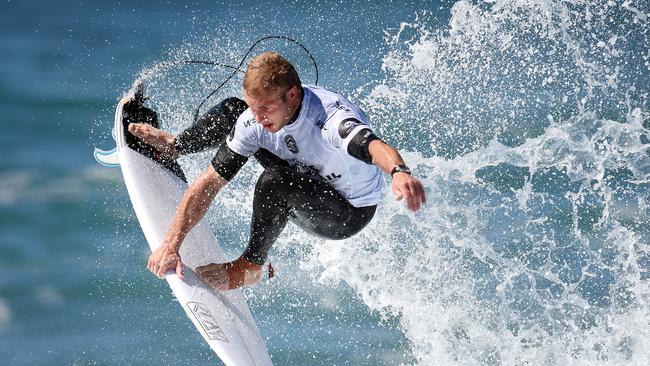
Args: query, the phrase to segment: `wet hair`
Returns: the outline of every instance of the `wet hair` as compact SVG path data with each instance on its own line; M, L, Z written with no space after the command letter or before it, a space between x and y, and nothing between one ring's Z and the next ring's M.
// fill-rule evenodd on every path
M278 96L283 97L286 91L294 86L301 87L301 82L299 76L294 67L290 62L279 54L274 52L265 52L252 59L248 66L244 77L243 86L244 90L250 95L257 96L271 92L276 92Z

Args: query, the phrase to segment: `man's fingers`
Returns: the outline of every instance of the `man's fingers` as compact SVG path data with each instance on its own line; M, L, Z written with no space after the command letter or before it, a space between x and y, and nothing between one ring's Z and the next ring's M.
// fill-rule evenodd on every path
M395 195L395 200L400 201L404 199L406 204L407 208L413 211L417 211L426 200L424 189L422 185L417 179L392 186L392 189Z
M166 273L170 268L170 266L165 264L161 264L158 268L158 277L163 279Z
M182 263L178 257L174 258L171 258L165 261L160 261L160 263L156 265L156 275L162 279L168 270L175 270L175 271L179 277L183 278L183 272Z
M410 191L411 195L409 204L409 208L413 211L418 211L421 206L421 204L425 202L425 198L423 188L419 182L413 184Z
M178 260L177 263L176 270L176 274L182 279L184 279L184 273L182 264L180 260Z
M426 196L425 194L423 185L418 181L414 188L415 196L417 197L418 203L418 209L421 205L426 203Z
M155 275L160 278L162 278L167 269L167 266L164 261L154 259L151 268L151 272Z
M394 195L400 194L399 193L400 189L399 188L397 185L393 184L392 186L391 184L391 189Z
M407 207L412 211L416 211L419 207L417 196L415 196L410 190L407 199Z
M400 189L399 199L396 198L397 201L404 199L408 206L410 199L411 201L412 193L408 185L409 184L404 184Z
M424 189L424 188L421 184L419 185L418 186L418 194L420 197L421 201L423 204L426 203L426 197Z
M420 207L420 201L417 197L413 196L411 200L411 201L410 209L413 211L417 211Z
M412 211L416 211L419 207L419 197L417 193L417 189L416 184L415 185L412 181L410 185L409 183L409 195L408 199L409 207Z
M156 265L158 264L157 258L153 253L149 258L147 266L148 270L152 272L153 273L155 273L156 269Z

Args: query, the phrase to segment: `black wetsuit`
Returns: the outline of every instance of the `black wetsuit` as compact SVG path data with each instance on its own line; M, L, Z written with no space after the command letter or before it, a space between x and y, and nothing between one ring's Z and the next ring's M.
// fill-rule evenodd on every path
M329 239L344 239L356 234L367 225L375 213L376 205L364 207L355 207L345 198L326 182L313 176L298 171L284 160L264 149L259 149L253 156L265 169L257 181L255 191L249 243L243 254L244 259L256 264L263 264L271 247L289 220L311 233ZM219 149L212 162L215 169L225 180L231 180L248 158L231 151L225 143L225 139L234 127L238 118L247 108L246 102L237 98L228 98L212 108L192 125L176 137L176 148L182 154L194 153L213 148ZM369 163L367 144L377 137L372 134L361 135L349 149L357 149L360 158Z

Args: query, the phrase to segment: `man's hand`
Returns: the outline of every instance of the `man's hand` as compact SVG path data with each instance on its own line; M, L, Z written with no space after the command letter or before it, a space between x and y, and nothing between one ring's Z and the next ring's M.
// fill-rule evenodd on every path
M404 199L408 208L413 211L417 211L426 201L423 185L417 178L405 172L397 172L392 175L392 180L391 189L395 196L396 201L400 201ZM381 168L386 173L392 173L394 168L406 164L396 149L380 140L372 140L368 147L370 153L374 164Z
M182 279L184 278L183 268L180 256L177 249L170 245L164 243L153 252L149 258L147 266L148 270L158 277L163 278L165 273L169 270L175 270L177 275Z
M155 250L150 257L147 266L148 270L157 276L162 278L167 270L174 269L179 277L183 280L183 267L179 253L180 248L185 238L190 231L204 216L219 190L227 183L210 165L204 172L199 175L185 193L176 210L166 235L160 247Z
M152 146L162 153L176 159L179 155L174 142L175 139L173 135L162 130L156 128L148 124L140 123L133 123L128 126L129 132L147 144Z
M395 200L398 201L405 199L407 207L412 211L416 211L420 208L422 204L426 203L426 199L422 183L415 177L409 174L400 172L397 172L393 175L392 180L391 189L395 196Z

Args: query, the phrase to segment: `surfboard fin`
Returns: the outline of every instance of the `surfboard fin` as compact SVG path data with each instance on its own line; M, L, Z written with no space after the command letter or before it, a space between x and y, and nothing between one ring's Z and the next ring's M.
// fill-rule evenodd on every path
M112 167L112 168L120 166L119 159L117 151L117 147L107 151L97 148L94 149L93 155L96 161L100 164L107 167Z

